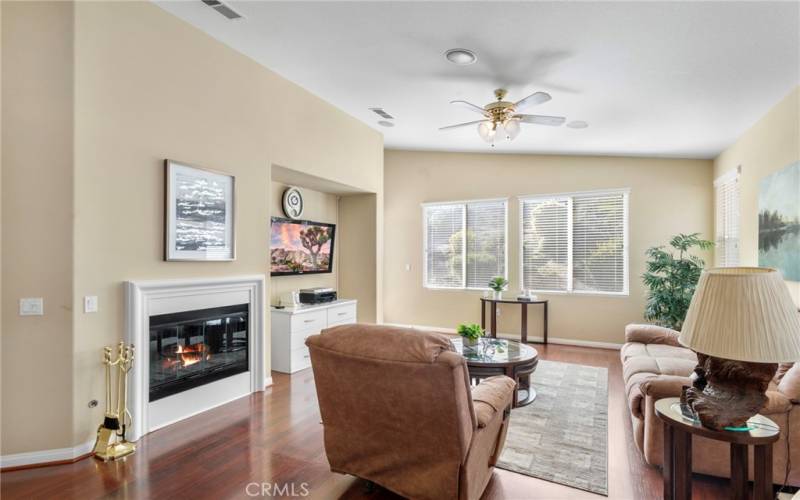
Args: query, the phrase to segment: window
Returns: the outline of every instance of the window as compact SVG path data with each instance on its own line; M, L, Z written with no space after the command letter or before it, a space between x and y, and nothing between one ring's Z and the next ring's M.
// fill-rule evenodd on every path
M628 208L628 190L623 190L608 191L520 198L521 228L521 272L523 288L537 291L614 294L628 294L628 258L627 254Z
M718 265L724 267L737 266L739 262L739 225L740 189L739 182L740 168L736 169L723 175L714 181L715 195L715 238L716 248L715 253Z
M497 276L506 276L506 260L507 256L506 237L507 200L475 201L427 204L423 205L424 233L424 286L430 288L471 289L486 289L490 278Z

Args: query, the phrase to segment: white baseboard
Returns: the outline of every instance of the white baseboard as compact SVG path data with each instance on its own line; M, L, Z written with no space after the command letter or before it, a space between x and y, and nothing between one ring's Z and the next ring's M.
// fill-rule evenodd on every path
M43 464L51 462L70 461L87 454L92 451L95 443L95 438L75 447L27 452L0 456L0 468L4 469L7 468L39 464Z
M19 453L0 456L0 468L4 469L23 466L73 460L89 453L93 450L95 443L95 438L75 447ZM273 378L270 376L265 378L264 383L265 388L273 385Z
M548 336L548 343L584 347L589 347L616 350L620 350L623 344L615 343L564 338L552 337ZM392 326L410 328L437 332L455 334L456 330L452 328L448 328L431 326L390 323L383 323L387 326ZM519 334L498 332L497 337L511 339L519 339ZM529 342L542 342L544 337L534 336L528 336Z

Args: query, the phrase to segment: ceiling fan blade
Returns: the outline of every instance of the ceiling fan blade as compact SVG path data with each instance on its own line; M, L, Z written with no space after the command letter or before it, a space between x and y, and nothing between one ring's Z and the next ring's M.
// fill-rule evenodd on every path
M559 126L565 123L566 119L565 117L552 116L538 115L532 115L523 114L519 115L514 115L514 117L525 123L529 123L542 125L555 126Z
M487 115L487 112L480 106L461 100L450 101L450 104L454 104L466 109L479 113L485 116Z
M535 105L541 104L550 100L551 100L551 96L545 92L536 92L518 101L514 104L514 108L518 111L525 108Z
M457 124L452 125L439 128L439 130L445 130L463 127L477 124L488 121L489 120L476 120L478 121L474 121Z

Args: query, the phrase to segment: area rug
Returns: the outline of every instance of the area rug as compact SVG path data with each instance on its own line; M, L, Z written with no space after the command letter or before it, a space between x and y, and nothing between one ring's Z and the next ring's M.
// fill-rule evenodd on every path
M531 404L512 410L505 448L496 467L607 496L607 416L608 412L607 369L603 368L540 360L532 378L532 384L537 392L537 398Z

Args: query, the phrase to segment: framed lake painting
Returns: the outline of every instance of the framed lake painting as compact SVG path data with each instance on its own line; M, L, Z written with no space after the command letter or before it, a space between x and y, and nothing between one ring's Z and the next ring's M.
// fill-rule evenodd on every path
M166 188L165 193L165 261L231 261L235 259L235 221L234 216L235 180L234 176L165 159Z
M796 162L762 179L759 188L759 266L777 268L783 275L784 279L791 281L800 281L800 162Z

